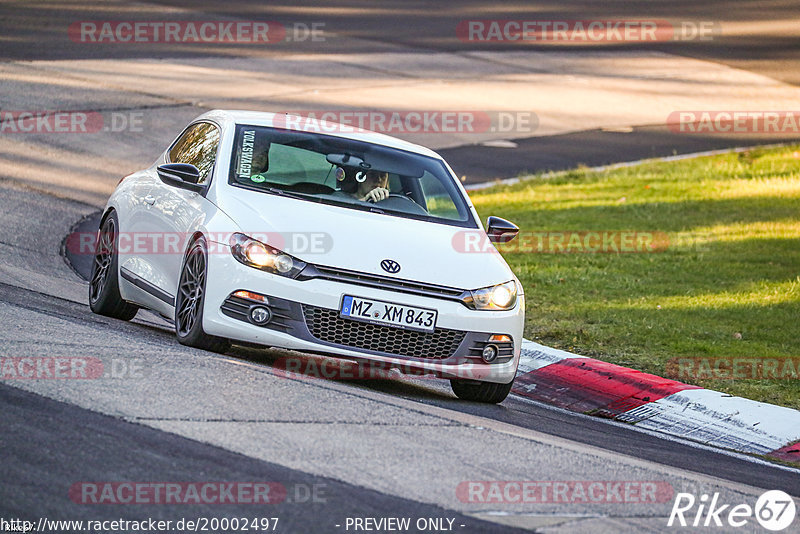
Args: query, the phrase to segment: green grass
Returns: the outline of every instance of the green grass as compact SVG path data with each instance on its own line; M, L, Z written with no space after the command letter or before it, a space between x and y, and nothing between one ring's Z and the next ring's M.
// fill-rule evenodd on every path
M583 169L530 177L514 185L500 185L470 194L480 216L497 215L516 222L530 239L531 232L612 231L663 232L668 240L660 250L642 253L542 253L513 243L501 250L526 289L526 337L557 347L665 377L670 358L766 358L773 363L800 357L800 147L786 147L669 162L655 162L598 172ZM800 408L800 379L694 379L683 376L679 380L757 400Z

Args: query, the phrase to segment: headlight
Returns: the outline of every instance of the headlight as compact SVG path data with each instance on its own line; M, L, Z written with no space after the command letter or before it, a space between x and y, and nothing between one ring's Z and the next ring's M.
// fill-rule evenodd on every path
M273 264L274 256L270 254L265 245L255 240L250 240L243 248L244 255L248 263L255 266L263 267Z
M294 278L302 271L306 264L300 260L268 245L240 233L236 233L231 236L230 243L232 255L240 262L251 267L287 277Z
M473 309L484 310L509 310L515 306L517 299L517 286L514 280L501 284L470 291L468 295L463 298L463 302L469 307Z

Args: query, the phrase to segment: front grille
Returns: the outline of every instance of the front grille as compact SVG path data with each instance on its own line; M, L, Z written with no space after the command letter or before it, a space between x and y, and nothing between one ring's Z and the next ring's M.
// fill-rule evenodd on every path
M315 338L333 344L408 357L435 359L443 359L452 356L462 342L466 333L461 331L437 328L431 333L413 331L340 318L338 311L303 305L303 311L308 329Z
M462 300L466 293L465 290L451 287L366 273L330 267L309 264L298 276L299 281L317 278L382 289L388 289L399 292L458 301Z

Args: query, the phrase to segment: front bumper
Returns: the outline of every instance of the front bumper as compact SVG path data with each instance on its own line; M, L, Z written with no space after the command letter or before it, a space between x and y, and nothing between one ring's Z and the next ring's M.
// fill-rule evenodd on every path
M456 378L508 384L513 379L518 366L524 318L524 301L521 295L515 308L508 311L473 311L457 301L323 279L294 280L250 268L239 263L230 254L218 253L209 256L203 326L208 334L264 345L380 363L384 367L395 367L405 372L430 372L445 378ZM358 322L339 317L339 305L344 294L426 308L435 308L438 312L436 330L432 334ZM267 296L274 319L264 326L252 325L247 316L248 307L257 303L230 296L241 289ZM479 354L492 333L510 335L513 343L501 348L499 357L490 364L484 363Z

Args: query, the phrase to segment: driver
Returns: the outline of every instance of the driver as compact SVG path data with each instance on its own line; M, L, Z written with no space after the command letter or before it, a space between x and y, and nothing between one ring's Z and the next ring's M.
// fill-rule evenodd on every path
M386 199L390 196L389 185L389 176L387 172L370 170L365 172L364 182L358 182L358 186L353 196L361 201L378 202Z

